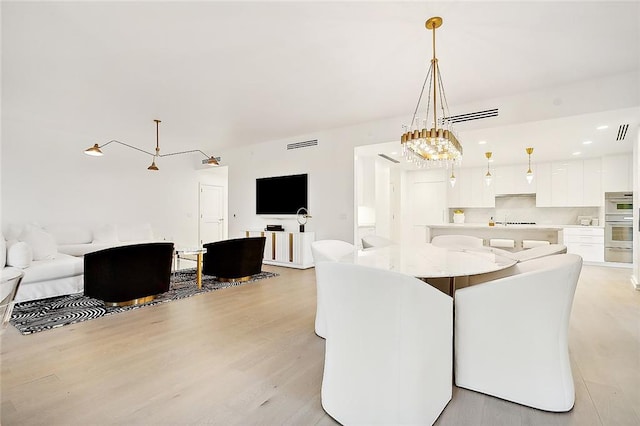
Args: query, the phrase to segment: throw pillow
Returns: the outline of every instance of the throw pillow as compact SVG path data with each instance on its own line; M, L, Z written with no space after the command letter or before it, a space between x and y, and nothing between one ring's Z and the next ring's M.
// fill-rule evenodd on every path
M6 264L7 254L7 248L6 241L3 236L0 232L0 268L4 268Z
M27 268L31 265L32 259L32 250L28 243L20 241L15 243L8 246L7 253L7 265L23 269Z
M32 250L33 260L38 260L55 259L57 252L57 246L53 237L53 236L37 226L27 225L20 236L19 241L28 243Z
M99 227L94 230L93 235L93 243L119 243L116 226L111 224L107 224L109 225L104 225Z

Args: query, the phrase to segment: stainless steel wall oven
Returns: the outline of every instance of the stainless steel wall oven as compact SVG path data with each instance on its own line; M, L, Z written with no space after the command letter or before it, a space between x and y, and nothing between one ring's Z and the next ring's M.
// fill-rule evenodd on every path
M629 263L633 262L633 199L631 193L605 193L605 261Z

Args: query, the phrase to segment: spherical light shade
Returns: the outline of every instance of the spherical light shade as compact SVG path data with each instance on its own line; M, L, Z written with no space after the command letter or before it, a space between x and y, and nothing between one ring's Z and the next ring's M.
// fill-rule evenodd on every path
M529 184L531 184L533 180L534 176L532 172L528 172L526 175L526 179Z
M453 175L452 175L449 180L450 184L452 188L455 186L456 181L456 177Z

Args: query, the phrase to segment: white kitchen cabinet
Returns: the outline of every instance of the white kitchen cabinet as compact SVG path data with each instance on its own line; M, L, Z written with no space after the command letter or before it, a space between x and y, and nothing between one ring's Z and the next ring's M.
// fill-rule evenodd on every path
M540 163L542 164L537 164L534 170L534 179L536 182L536 207L548 207L552 206L552 182L551 175L552 177L551 163Z
M493 184L487 187L484 178L487 169L481 168L463 168L455 171L456 179L456 185L448 190L448 207L453 208L486 208L495 207L495 194Z
M576 227L572 228L564 228L563 233L563 242L567 247L567 252L580 255L584 261L593 262L604 262L604 229L599 227Z
M599 159L575 160L540 164L537 168L536 207L581 207L586 206L593 207L603 205L603 194L601 180L601 160Z
M584 172L583 161L570 161L566 163L566 180L567 178L566 187L567 189L565 201L565 206L583 206L583 193L584 181L583 176Z
M602 186L601 159L597 158L595 159L590 159L584 160L583 175L583 206L602 206L604 201Z
M551 200L551 205L555 207L568 206L567 198L568 196L568 185L567 170L568 162L551 162L551 183L552 187Z
M602 192L608 192L633 191L633 171L632 164L633 158L631 154L622 154L624 155L607 156L602 158Z

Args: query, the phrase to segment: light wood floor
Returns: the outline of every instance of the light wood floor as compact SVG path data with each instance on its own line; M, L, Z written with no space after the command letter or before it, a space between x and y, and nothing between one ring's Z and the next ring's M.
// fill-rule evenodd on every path
M304 271L265 266L269 270L281 273L279 277L152 307L137 310L23 337L11 325L1 337L1 420L2 425L171 424L266 425L330 425L337 424L321 409L320 392L325 342L314 334L315 280L313 269ZM560 414L546 413L466 390L454 388L453 398L436 423L440 425L640 425L640 293L633 290L629 282L630 269L584 266L578 288L571 320L570 345L577 401L572 412Z

